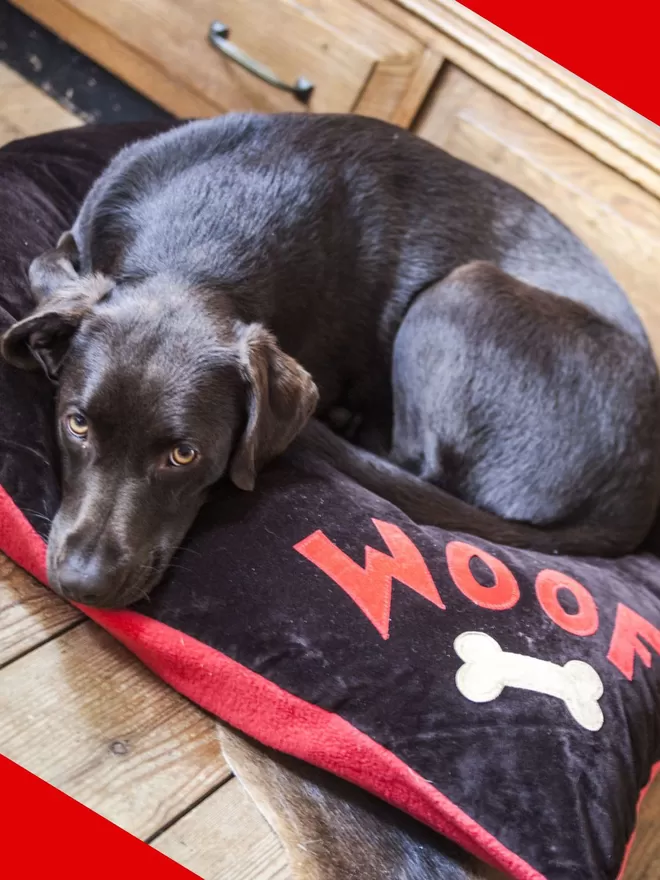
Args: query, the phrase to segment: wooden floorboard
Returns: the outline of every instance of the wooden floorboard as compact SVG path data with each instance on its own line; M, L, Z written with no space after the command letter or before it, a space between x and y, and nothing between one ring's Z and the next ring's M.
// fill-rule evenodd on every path
M0 554L0 667L43 643L83 619L83 615L68 604L55 596Z
M159 680L115 640L91 622L86 622L0 670L0 752L139 837L150 837L230 775L223 760L215 722Z
M155 848L199 874L205 880L289 880L290 874L286 858L279 840L241 786L235 777L206 799L153 842Z
M6 65L0 63L0 146L12 140L49 131L81 125L82 121L62 107L34 86L26 81Z

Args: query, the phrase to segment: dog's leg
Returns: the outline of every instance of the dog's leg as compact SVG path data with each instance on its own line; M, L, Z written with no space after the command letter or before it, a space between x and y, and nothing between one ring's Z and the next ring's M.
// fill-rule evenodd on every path
M637 549L652 526L660 497L660 380L652 353L644 343L576 301L524 284L489 263L470 263L419 294L399 328L394 345L393 372L394 425L391 458L387 462L343 441L312 421L301 441L367 488L396 504L417 523L470 534L498 543L559 554L617 556Z
M349 441L354 442L361 423L361 415L353 413L343 406L337 406L330 409L326 419L327 423L335 432Z
M393 455L398 463L418 459L418 474L472 504L506 519L545 528L582 522L599 528L607 524L636 531L638 544L650 528L657 502L660 459L657 452L660 400L657 370L650 352L636 339L577 302L522 283L492 265L473 262L455 271L445 280L420 294L402 324L395 341L393 375L395 413Z
M227 762L283 843L289 860L294 880L440 880L503 880L504 875L475 860L449 841L399 811L349 784L307 764L269 749L224 725L220 725L220 737Z

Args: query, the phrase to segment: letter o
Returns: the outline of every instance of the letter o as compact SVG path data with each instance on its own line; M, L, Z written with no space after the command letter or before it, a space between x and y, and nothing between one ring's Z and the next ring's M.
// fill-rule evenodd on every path
M543 610L552 621L566 631L574 635L583 636L592 636L599 628L599 613L594 599L590 592L579 582L557 571L551 570L542 570L537 577L535 586L538 600ZM576 613L569 613L561 605L558 600L558 594L561 589L571 592L579 608Z
M458 541L452 541L446 545L446 556L449 572L455 584L461 592L477 606L492 610L504 610L512 608L520 599L520 589L514 576L504 563L482 550L470 544ZM495 584L491 587L484 586L477 581L470 569L470 560L476 557L489 567L495 579Z

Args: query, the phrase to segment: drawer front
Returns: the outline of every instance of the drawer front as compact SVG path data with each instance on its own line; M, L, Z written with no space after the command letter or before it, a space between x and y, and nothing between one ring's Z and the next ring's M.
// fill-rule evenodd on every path
M469 76L458 67L448 64L443 70L415 126L417 133L462 159L510 182L547 207L573 230L599 256L626 291L645 324L660 359L660 298L657 291L660 274L660 201L621 175Z
M230 110L346 112L357 111L406 123L416 110L438 66L420 42L354 0L185 0L32 0L15 0L15 4L157 103L179 116L211 115ZM248 61L267 66L281 83L290 86L302 77L314 85L308 102L265 81L210 44L208 34L213 21L220 21L228 30L228 40Z

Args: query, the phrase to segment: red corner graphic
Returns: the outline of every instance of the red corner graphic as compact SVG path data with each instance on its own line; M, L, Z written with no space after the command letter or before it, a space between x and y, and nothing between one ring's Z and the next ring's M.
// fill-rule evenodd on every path
M660 123L660 104L657 87L657 37L660 9L657 4L633 0L624 6L606 6L593 0L576 3L572 0L557 0L551 5L542 5L520 0L462 0L462 5L570 71L656 123ZM508 72L514 79L521 68L526 68L529 60L524 48L512 45ZM458 39L472 49L470 30L458 27ZM483 23L475 20L474 29L483 31ZM553 84L550 78L544 87L552 93ZM565 111L569 116L574 108L566 105ZM442 6L450 5L442 0Z
M0 755L0 825L3 841L2 876L24 880L42 880L49 877L65 877L69 880L117 880L143 880L148 877L156 877L160 880L199 880L199 877L57 789L4 757Z

